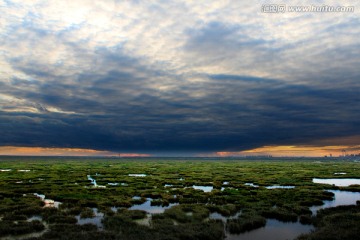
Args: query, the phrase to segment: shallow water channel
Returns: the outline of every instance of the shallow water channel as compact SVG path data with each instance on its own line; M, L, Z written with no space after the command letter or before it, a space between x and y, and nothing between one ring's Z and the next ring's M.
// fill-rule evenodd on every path
M311 225L303 225L299 222L293 223L286 223L273 219L267 219L266 226L252 231L240 234L231 234L227 233L227 240L259 240L263 239L272 240L280 240L293 239L302 234L308 233L315 228ZM354 192L335 190L327 190L328 192L332 192L334 195L334 200L324 201L324 205L309 207L314 216L318 210L326 208L334 207L342 205L352 205L356 204L356 201L360 200L360 192ZM360 179L353 179L349 178L345 179L326 179L314 178L313 181L314 183L325 184L329 184L337 186L348 186L356 184L360 184ZM289 186L284 188L293 188Z
M352 185L360 185L360 179L352 178L313 178L313 183L324 184L328 184L337 186L342 187L346 187Z
M264 227L240 234L231 234L226 231L226 240L258 240L256 239L280 240L293 239L302 234L308 233L315 228L311 225L303 225L299 222L294 223L290 222L285 223L274 219L267 219L267 223ZM356 201L360 200L360 192L354 192L335 190L326 190L334 194L334 200L324 201L324 205L309 207L314 216L318 210L325 208L334 207L342 205L352 205L356 204ZM167 209L180 203L174 203L167 206L151 206L151 201L154 199L147 198L145 203L134 205L127 210L142 210L148 213L146 218L137 221L139 224L148 225L150 224L152 214L162 213ZM360 184L360 179L352 179L348 178L344 179L326 179L314 178L312 182L322 184L329 184L337 186L347 186L355 184ZM101 230L102 226L101 221L105 215L94 208L95 217L81 219L80 216L76 216L79 224L91 223L97 225ZM230 217L225 217L218 213L211 213L209 217L211 219L221 219L225 224L227 219L236 218L241 215L241 211ZM213 190L213 186L203 186L193 185L192 188L201 190L205 192L210 192ZM295 188L292 186L277 186L268 186L267 189L280 188ZM92 181L92 185L97 186L95 179L88 176L88 180ZM39 194L34 194L44 200L46 196ZM259 187L251 183L245 184L248 186ZM133 197L136 199L140 197ZM165 187L170 187L170 185Z
M201 190L205 192L211 192L213 190L213 186L206 186L194 185L191 187L197 190Z
M267 219L266 226L255 230L237 235L238 234L231 234L227 233L227 240L259 240L263 239L272 240L280 240L293 239L302 234L308 233L315 228L311 225L303 225L299 222L293 223L286 223L273 219ZM356 200L360 200L360 192L354 192L335 190L327 190L330 192L334 193L334 200L324 201L324 204L320 206L314 206L310 208L310 209L314 215L319 209L334 207L342 205L352 205L356 204Z
M173 203L168 205L170 206L151 206L151 202L152 200L151 198L147 198L147 201L141 204L135 205L131 206L133 207L128 208L128 210L142 210L147 212L151 214L159 213L163 213L165 210L166 209L170 208L173 206L178 205L178 203Z
M298 222L294 223L286 223L273 219L268 219L265 227L257 229L237 235L238 234L227 234L227 240L264 240L262 239L271 240L282 240L293 239L302 234L307 233L314 229L314 227L310 225L303 225Z
M99 229L103 228L102 220L104 216L104 213L99 212L97 208L92 208L92 209L94 213L94 217L90 218L81 218L80 215L75 216L75 217L80 225L87 224L89 223L92 224L96 225Z
M328 190L326 191L334 193L334 200L328 200L324 201L323 200L324 204L320 206L316 206L310 207L311 212L312 210L313 215L316 214L317 211L321 209L339 206L344 205L356 205L356 201L360 200L360 192L354 192L335 190Z

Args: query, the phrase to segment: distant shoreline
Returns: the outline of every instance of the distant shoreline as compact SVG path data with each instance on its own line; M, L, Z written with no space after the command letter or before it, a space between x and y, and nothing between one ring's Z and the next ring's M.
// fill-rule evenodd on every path
M83 160L87 159L100 160L104 159L109 160L199 160L220 161L245 160L264 160L268 161L291 160L308 160L317 161L315 160L324 161L329 161L334 160L338 161L345 160L360 160L360 156L336 157L267 157L257 156L235 157L185 157L187 156L181 157L176 157L172 156L166 157L163 156L159 157L132 157L100 156L26 156L4 155L0 155L0 160L4 160L6 159L13 160L21 158L22 159L44 159L42 160L49 159L72 159Z

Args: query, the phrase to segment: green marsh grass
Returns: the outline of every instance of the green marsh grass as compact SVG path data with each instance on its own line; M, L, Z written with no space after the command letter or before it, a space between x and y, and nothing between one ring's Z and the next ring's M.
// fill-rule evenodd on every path
M333 194L325 190L342 190L360 192L360 186L339 187L313 183L312 178L348 178L360 176L360 165L356 162L337 159L326 160L322 159L242 160L219 159L215 161L209 160L150 159L82 158L10 157L0 157L0 169L12 169L0 173L0 228L2 236L42 231L47 223L50 229L37 239L198 239L221 239L225 236L224 227L235 234L264 226L267 218L274 218L283 221L298 221L305 224L315 223L316 231L329 231L337 213L340 219L348 217L350 226L358 218L346 209L340 207L336 213L326 212L314 218L308 208L315 205L322 205L324 200L333 200ZM180 204L167 209L162 213L152 215L149 226L138 225L135 221L147 218L147 212L126 209L136 204L144 203L150 197L152 206L162 207L173 203ZM86 218L94 216L93 207L104 214L103 227L101 231L93 224L79 225L75 217L79 215ZM59 208L44 207L44 203L34 193L43 194L49 199L61 202ZM216 212L226 217L234 215L241 211L240 215L234 219L230 219L225 223L219 220L208 219L210 213ZM334 230L346 236L357 231L352 228L347 230L342 225ZM213 190L209 192L193 189L192 185L213 186ZM106 188L95 188L86 177L89 175ZM265 189L271 185L294 186L294 189ZM27 222L31 216L40 216L41 220ZM132 176L128 174L146 174L145 177ZM245 183L252 183L260 187L245 186ZM316 239L317 235L309 235L307 239ZM333 175L337 172L346 172L346 175ZM120 183L111 186L107 183ZM165 183L173 186L164 187ZM26 172L17 170L31 170ZM132 198L139 195L139 199Z

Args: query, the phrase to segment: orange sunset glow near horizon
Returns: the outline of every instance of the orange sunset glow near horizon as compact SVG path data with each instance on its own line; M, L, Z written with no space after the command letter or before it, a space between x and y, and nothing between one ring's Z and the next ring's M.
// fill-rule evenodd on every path
M360 153L360 145L348 146L343 145L337 146L303 146L289 145L287 146L265 146L248 150L240 151L220 151L212 154L198 155L201 156L226 157L260 156L287 157L316 157L331 156L336 157L345 155L355 155ZM142 153L120 153L109 151L104 151L91 149L73 148L56 148L34 147L1 146L0 147L0 156L58 156L99 157L152 157L157 155Z
M221 157L238 156L253 156L270 155L274 157L316 157L331 156L336 157L345 155L359 154L360 145L354 146L324 146L320 147L312 146L292 146L266 146L249 150L237 152L217 152L216 155Z
M90 149L72 148L55 148L33 147L27 147L5 146L0 146L0 155L11 156L77 156L82 157L80 156L109 157L150 157L150 154L134 153L119 153L108 151L103 151Z

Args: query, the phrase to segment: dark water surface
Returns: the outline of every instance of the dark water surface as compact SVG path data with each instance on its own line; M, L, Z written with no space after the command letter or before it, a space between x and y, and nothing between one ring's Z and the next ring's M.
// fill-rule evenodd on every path
M265 227L260 228L255 230L237 235L238 234L227 234L226 240L282 240L293 239L302 234L308 233L315 228L310 225L303 225L298 222L294 223L287 223L281 222L277 220L272 219L268 219Z

